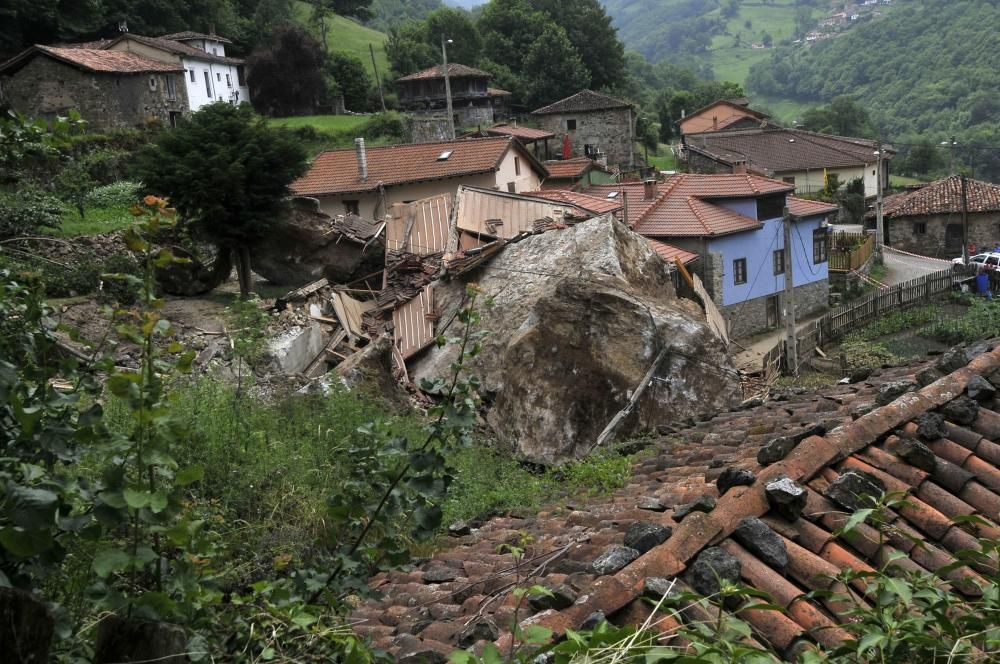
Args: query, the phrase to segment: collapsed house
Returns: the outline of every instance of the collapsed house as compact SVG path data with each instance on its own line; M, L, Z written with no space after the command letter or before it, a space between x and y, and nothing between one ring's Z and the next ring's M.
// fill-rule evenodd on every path
M311 324L300 334L302 351L287 366L317 378L333 365L341 376L354 369L362 356L389 352L395 378L411 384L447 375L460 350L433 343L441 336L458 336L457 315L467 305L466 284L474 281L492 304L480 311L482 329L489 332L469 370L480 378L487 422L501 443L530 460L548 465L583 456L615 435L651 429L733 406L741 397L738 374L728 354L724 326L711 324L714 307L695 277L684 272L681 261L667 263L657 248L616 220L605 199L585 196L550 198L462 186L455 197L444 195L391 207L384 228L384 270L338 286L323 278L285 296L285 302L308 303ZM678 296L687 289L692 299Z

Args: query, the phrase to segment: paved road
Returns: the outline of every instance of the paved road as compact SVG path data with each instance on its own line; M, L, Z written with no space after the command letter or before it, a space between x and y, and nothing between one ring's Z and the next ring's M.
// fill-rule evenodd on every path
M907 255L894 252L887 248L884 253L887 272L883 282L887 285L891 286L931 273L949 269L949 263L944 261Z

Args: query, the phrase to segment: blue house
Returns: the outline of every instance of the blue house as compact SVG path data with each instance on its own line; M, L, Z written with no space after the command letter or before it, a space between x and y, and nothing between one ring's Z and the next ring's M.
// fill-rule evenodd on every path
M715 303L730 322L730 336L737 338L776 328L784 322L785 260L792 260L797 318L826 309L829 295L826 219L838 209L833 205L793 197L794 185L750 174L676 174L661 182L629 183L590 188L588 193L610 197L625 196L627 223L635 232L699 255L689 268L698 274ZM786 205L792 217L792 246L785 250L782 215Z

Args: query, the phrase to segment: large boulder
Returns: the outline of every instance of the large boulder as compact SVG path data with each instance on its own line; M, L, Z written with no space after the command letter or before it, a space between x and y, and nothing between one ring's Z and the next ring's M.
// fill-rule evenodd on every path
M320 211L315 199L295 199L292 211L278 233L252 250L252 269L272 283L287 286L300 286L325 277L332 283L345 283L380 270L384 264L384 245L377 235L378 226L352 215L334 218Z
M481 310L481 328L489 333L482 343L482 352L472 364L490 408L486 419L498 438L532 461L549 464L583 456L592 448L603 429L626 404L663 348L669 349L639 403L617 432L621 436L737 405L741 392L734 366L721 341L709 329L699 305L677 297L667 264L652 250L646 240L606 215L563 230L551 231L508 245L493 260L462 278L476 283L494 302ZM412 361L411 376L416 380L446 376L458 353L457 346L433 347ZM453 279L435 284L435 298L445 322L465 303L465 282ZM456 335L454 325L445 334Z

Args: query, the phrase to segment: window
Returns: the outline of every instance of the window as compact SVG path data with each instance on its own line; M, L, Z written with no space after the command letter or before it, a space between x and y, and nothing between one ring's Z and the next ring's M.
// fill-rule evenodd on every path
M566 129L569 131L573 131L577 129L577 123L576 119L566 119Z
M784 249L778 249L773 252L773 263L774 275L784 274L785 270L785 264Z
M218 55L217 49L216 47L212 47L212 54L214 55Z
M174 76L171 74L166 74L166 82L167 100L176 100L176 88Z
M757 198L757 219L761 221L771 219L781 218L783 214L783 210L785 203L785 194L780 194Z
M787 184L795 185L796 180L794 176L787 176L782 178L782 181Z
M445 161L449 159L453 153L453 149L444 151L438 156L437 161Z
M237 80L239 86L245 86L245 74L244 69L241 65L237 69Z
M178 126L181 116L181 112L175 111L170 111L168 115L169 120L169 124L172 128L176 128Z
M514 163L515 175L520 177L521 173L520 164L520 160L518 157L514 157Z
M827 253L828 249L827 244L828 237L826 229L821 228L813 231L813 260L814 264L822 263L827 261Z
M204 77L206 89L206 93L208 97L212 98L212 91L211 87L210 74L208 70L204 70Z
M149 87L151 91L155 91L157 88L157 77L155 76L150 76L149 81Z
M231 76L228 72L226 75L226 82L228 87L231 88L233 87Z
M192 83L196 81L196 76L195 71L196 70L193 69L189 70L190 82L193 82Z
M746 258L740 258L733 261L734 284L738 285L741 284L745 284L747 280L747 263Z
M343 202L346 214L350 214L359 215L359 200L344 200Z
M221 73L217 72L217 81L220 82L221 82Z
M990 256L985 260L985 265L990 266L996 267L1000 261L1000 257L994 256Z
M516 185L514 182L510 182L508 183L507 184L507 189L509 193L516 193Z
M927 230L926 223L924 222L913 222L913 230L914 234L918 235L922 235L926 234Z

